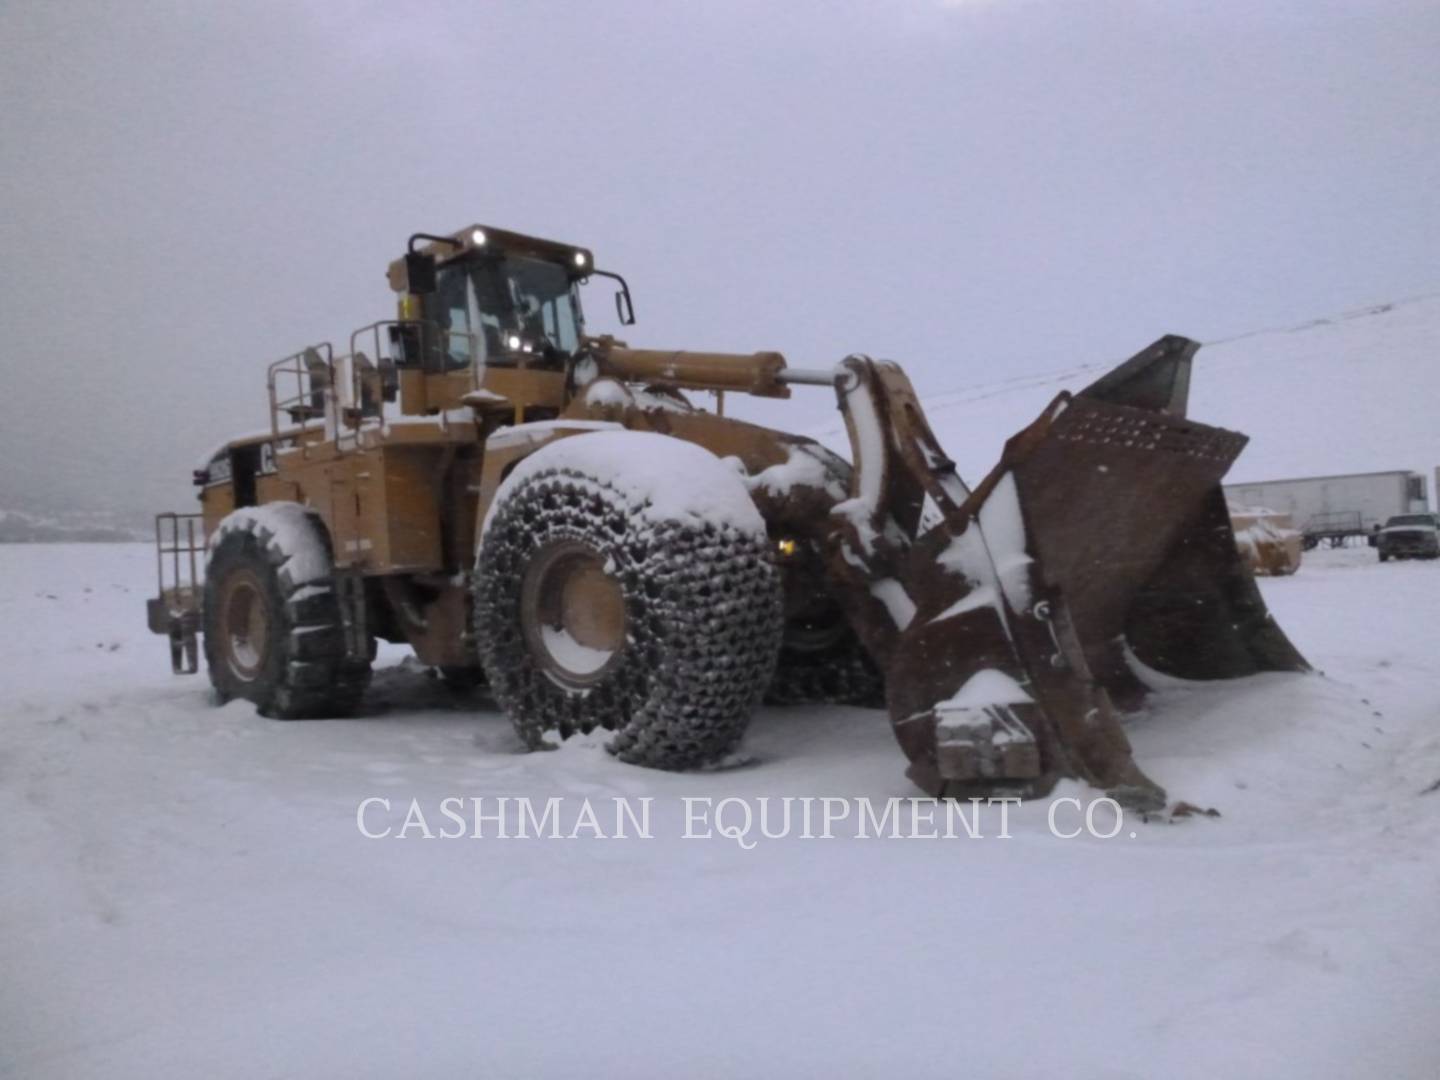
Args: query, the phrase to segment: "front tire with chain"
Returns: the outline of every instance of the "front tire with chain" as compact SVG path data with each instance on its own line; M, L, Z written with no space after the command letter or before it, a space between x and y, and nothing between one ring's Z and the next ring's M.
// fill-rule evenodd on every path
M661 435L619 431L569 436L524 459L498 493L483 530L475 577L475 634L490 690L528 746L541 748L549 731L563 737L600 728L616 731L607 748L625 762L680 770L714 763L734 750L774 669L783 617L779 583L761 518L734 472L700 447Z
M204 647L210 680L221 703L236 698L253 702L262 714L280 719L350 716L357 708L370 679L370 662L347 658L338 600L333 583L333 560L327 535L318 519L298 503L277 503L236 511L221 521L212 539L206 574L204 601Z

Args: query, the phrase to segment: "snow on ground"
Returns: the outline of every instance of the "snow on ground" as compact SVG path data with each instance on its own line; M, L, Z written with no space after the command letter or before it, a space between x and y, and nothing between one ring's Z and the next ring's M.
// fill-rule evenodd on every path
M209 705L204 677L171 677L164 643L143 628L154 560L145 546L0 546L0 617L9 634L0 661L0 1075L22 1077L554 1076L1431 1077L1440 1054L1440 790L1423 794L1440 779L1440 671L1433 657L1440 563L1377 564L1368 548L1310 554L1298 576L1263 582L1277 616L1325 676L1276 676L1157 696L1132 725L1139 760L1172 794L1223 814L1174 824L1129 822L1113 840L1052 837L1042 803L1015 812L1004 840L995 814L981 816L983 839L855 839L853 823L831 840L685 839L681 796L910 796L884 716L859 709L764 710L755 720L742 768L675 776L618 764L593 739L527 755L482 693L465 699L387 652L367 716L344 722L265 721L244 704ZM411 797L431 812L445 796L654 797L652 839L368 840L356 831L356 804L370 795L393 800L368 826L399 828Z

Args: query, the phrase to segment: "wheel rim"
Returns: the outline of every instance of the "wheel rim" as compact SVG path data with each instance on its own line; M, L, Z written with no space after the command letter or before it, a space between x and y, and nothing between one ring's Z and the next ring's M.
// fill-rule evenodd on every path
M619 581L606 571L606 558L599 552L580 541L566 540L546 546L529 562L522 585L521 628L529 651L545 674L563 687L581 689L597 684L620 661L626 636L626 616L623 592Z
M793 652L816 653L830 649L844 640L848 625L838 608L816 614L794 616L786 622L782 640L784 646Z
M234 574L228 582L222 602L222 638L227 666L238 679L248 682L256 679L264 667L267 658L269 637L269 618L266 602L260 583L252 573L246 571Z

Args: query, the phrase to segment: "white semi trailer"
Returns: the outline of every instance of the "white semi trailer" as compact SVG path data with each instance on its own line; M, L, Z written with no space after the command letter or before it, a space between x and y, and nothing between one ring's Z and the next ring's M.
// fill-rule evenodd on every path
M1225 486L1226 497L1232 505L1264 508L1289 514L1295 527L1303 533L1309 547L1324 539L1336 544L1348 537L1366 535L1393 515L1429 511L1426 477L1418 473L1400 470L1394 471L1276 480Z

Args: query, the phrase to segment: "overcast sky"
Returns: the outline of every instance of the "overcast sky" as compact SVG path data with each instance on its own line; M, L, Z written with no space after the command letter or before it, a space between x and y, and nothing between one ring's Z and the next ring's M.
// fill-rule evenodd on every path
M639 318L632 344L784 351L796 365L830 364L852 350L901 359L923 393L1130 353L1167 330L1207 339L1440 288L1440 3L1430 2L1103 2L1027 0L699 3L226 4L14 0L0 5L0 329L1 505L50 493L78 505L183 503L194 459L224 435L265 425L264 367L272 359L394 313L383 271L413 231L450 231L477 221L585 244L632 281ZM834 408L822 389L764 420L805 429ZM592 331L611 330L608 292L591 287Z

